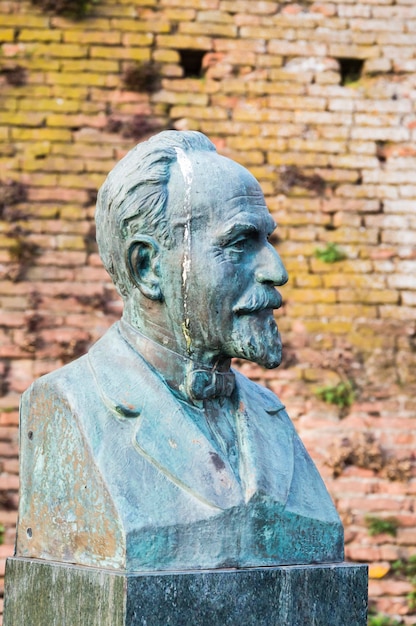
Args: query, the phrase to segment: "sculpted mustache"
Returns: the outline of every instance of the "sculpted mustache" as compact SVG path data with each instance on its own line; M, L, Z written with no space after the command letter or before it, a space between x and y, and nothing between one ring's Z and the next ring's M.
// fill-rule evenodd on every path
M280 295L277 291L267 292L261 290L254 292L247 297L243 298L237 303L233 309L233 312L242 315L247 314L266 309L276 309L281 307L282 299Z

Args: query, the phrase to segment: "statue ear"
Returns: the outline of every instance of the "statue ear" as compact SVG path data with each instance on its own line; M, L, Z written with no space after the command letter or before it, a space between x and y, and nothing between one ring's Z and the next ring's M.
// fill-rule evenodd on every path
M146 297L152 300L157 300L162 301L163 297L160 286L159 273L159 247L156 241L151 237L143 235L134 238L134 241L129 245L127 263L130 275L133 282Z

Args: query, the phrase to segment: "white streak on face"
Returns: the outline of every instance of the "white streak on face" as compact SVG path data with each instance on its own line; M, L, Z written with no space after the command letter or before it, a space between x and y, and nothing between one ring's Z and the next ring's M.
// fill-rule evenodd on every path
M175 148L177 156L177 161L183 177L185 185L184 194L184 214L185 218L184 233L184 253L182 265L182 280L184 304L184 334L189 348L189 335L187 331L189 327L188 300L188 289L187 280L191 267L191 220L192 214L191 197L191 193L193 177L193 168L190 160L184 151L180 148Z

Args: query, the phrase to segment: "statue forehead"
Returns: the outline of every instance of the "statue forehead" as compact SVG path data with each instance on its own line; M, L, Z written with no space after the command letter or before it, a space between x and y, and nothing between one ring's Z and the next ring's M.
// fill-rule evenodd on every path
M168 190L169 196L169 211L173 219L182 219L213 218L219 212L222 218L231 212L243 211L247 205L258 206L259 210L265 207L265 201L260 185L247 169L232 160L212 152L198 152L188 153L178 150L178 158L171 168Z

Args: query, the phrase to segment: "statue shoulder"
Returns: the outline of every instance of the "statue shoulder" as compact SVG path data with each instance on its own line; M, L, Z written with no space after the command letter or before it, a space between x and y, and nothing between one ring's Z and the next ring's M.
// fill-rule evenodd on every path
M96 343L93 344L88 353L63 366L40 377L32 383L30 387L22 394L22 404L27 403L30 397L33 400L41 396L52 399L58 397L70 401L71 397L75 395L79 397L82 393L83 389L91 389L94 385L94 376L89 362L90 356L98 352L99 355L106 355L106 358L100 359L103 368L110 368L109 356L111 353L109 346L115 344L117 339L117 331L113 325Z

